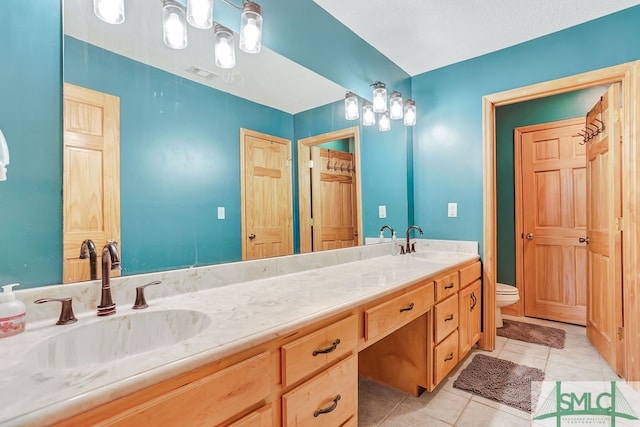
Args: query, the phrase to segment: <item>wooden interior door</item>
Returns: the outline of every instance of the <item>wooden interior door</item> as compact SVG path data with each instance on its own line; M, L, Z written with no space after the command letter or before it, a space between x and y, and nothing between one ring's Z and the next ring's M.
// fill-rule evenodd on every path
M357 212L355 170L354 157L352 153L321 148L313 146L311 150L311 154L313 167L311 171L313 234L313 251L318 251L356 246L358 241L357 228Z
M516 141L520 142L522 191L520 195L522 218L524 301L525 315L583 325L586 324L587 289L586 282L586 247L578 240L585 235L586 219L586 152L582 138L578 134L584 126L584 118L577 118L516 129Z
M622 328L622 254L621 250L622 234L620 228L622 203L621 196L621 135L620 84L611 84L606 94L587 114L586 121L587 127L604 129L587 143L587 231L587 278L588 288L587 335L590 341L612 368L620 375L624 374L624 363L622 334L618 335L618 328Z
M255 259L293 254L293 250L291 154L291 144L289 140L244 129L241 129L241 181L242 259Z
M90 265L88 259L79 259L81 244L86 239L91 239L95 243L99 263L101 250L108 240L114 240L120 243L120 172L119 148L120 138L120 106L118 97L65 83L64 88L64 137L63 160L63 283L80 281L90 279ZM111 275L120 275L119 270L114 270ZM100 278L100 269L98 264L97 273Z

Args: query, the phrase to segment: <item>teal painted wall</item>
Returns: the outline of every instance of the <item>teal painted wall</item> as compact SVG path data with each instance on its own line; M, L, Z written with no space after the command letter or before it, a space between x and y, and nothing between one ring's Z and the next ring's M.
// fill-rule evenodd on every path
M120 145L121 178L122 267L124 275L241 260L240 185L240 161L239 128L246 128L291 140L293 136L293 116L205 86L115 54L70 37L65 37L65 81L120 97L121 125ZM217 206L226 207L226 220L217 220Z
M59 283L62 275L61 255L62 251L61 225L62 221L62 162L60 146L62 132L61 111L61 10L59 0L3 0L0 21L0 126L8 142L11 162L8 168L8 180L0 183L0 285L20 281L22 289L36 284Z
M497 280L502 283L515 285L515 231L514 136L514 129L518 127L538 124L584 116L606 91L606 87L599 86L583 90L496 108L496 173L497 195Z
M418 120L413 137L413 186L415 222L423 228L427 238L456 239L482 241L482 96L489 94L631 61L640 58L640 5L608 16L515 46L416 76L412 81L413 97L418 105ZM447 202L458 202L458 218L447 218Z

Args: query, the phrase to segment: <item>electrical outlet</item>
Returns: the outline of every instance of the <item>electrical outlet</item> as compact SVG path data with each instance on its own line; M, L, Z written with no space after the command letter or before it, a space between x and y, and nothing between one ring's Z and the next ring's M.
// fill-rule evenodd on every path
M379 218L386 218L387 216L386 209L386 205L380 205L379 207L378 205L379 214Z
M220 220L225 219L225 208L223 207L218 207L217 210L217 218L220 219Z
M448 217L452 218L457 217L457 203L448 203Z

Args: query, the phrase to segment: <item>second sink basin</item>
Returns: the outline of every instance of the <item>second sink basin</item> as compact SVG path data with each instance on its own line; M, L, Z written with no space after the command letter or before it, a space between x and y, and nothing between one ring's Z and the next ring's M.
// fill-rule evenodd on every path
M31 363L42 368L72 368L94 363L104 363L124 358L148 351L172 345L186 340L196 335L208 327L212 321L207 315L198 311L188 310L166 310L142 312L97 320L92 323L76 327L47 338L29 350L25 357L25 363Z

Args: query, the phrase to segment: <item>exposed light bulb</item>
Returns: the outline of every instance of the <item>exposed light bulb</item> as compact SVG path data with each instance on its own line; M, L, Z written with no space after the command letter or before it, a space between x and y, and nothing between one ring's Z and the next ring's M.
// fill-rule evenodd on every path
M371 103L366 103L368 104L363 105L363 123L362 121L363 126L371 126L375 125L375 114L373 110L373 107Z
M417 112L416 108L415 101L408 99L405 104L404 109L404 126L413 126L416 124Z
M390 118L393 120L401 119L403 116L403 106L401 93L395 91L391 94L390 103Z
M345 96L345 120L357 120L359 117L358 99L356 95L351 92L347 92Z
M208 29L212 27L213 23L212 14L213 16L213 0L188 0L187 7L187 21L193 26L200 29Z
M184 49L187 45L187 36L186 15L184 7L181 3L173 0L164 0L163 13L163 39L165 44L169 47L175 49Z
M216 66L223 69L229 69L234 68L236 63L235 58L235 52L233 34L229 29L219 24L215 24L214 43L214 53Z
M124 0L93 0L94 8L94 12L97 17L103 21L110 24L119 24L123 22L125 18L124 11Z
M244 4L241 20L240 39L239 46L242 51L249 53L259 53L261 50L262 24L263 20L262 15L262 8L257 4L253 2L248 2Z
M389 112L385 112L380 114L379 123L379 131L389 131L391 127L390 117L389 116Z
M382 113L387 111L387 94L386 85L381 82L376 82L371 85L374 87L373 94L373 111L377 113Z

